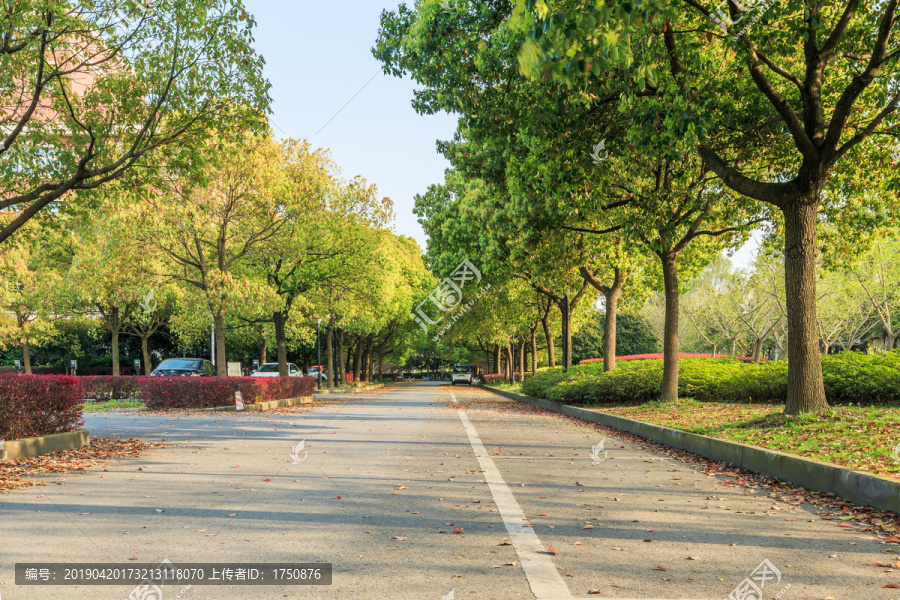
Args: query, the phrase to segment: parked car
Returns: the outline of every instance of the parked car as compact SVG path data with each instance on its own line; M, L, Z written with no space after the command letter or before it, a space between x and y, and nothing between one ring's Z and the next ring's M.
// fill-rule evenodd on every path
M327 373L323 370L321 366L314 366L309 369L307 375L319 379L323 381L327 380Z
M208 360L196 358L171 358L163 360L151 373L151 376L217 376L216 367Z
M276 363L266 363L262 365L249 376L253 377L279 377L279 363L275 362ZM292 363L287 363L289 377L299 377L303 375L301 369Z
M467 365L454 365L452 370L451 379L451 384L455 385L458 383L464 383L471 386L473 381L473 372L471 366Z

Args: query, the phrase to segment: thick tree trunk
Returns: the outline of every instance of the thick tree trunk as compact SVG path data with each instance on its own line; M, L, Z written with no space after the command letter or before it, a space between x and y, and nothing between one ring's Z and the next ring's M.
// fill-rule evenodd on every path
M518 349L518 365L519 379L524 381L525 365L525 350L526 346L524 337L520 339Z
M28 340L23 331L22 343L23 365L24 370L25 374L32 374L32 369L30 357L30 348Z
M286 351L286 316L282 311L277 311L272 313L276 340L276 345L277 361L279 365L279 376L284 377L289 376Z
M142 356L144 364L144 373L147 377L152 373L152 362L149 350L149 335L140 335L141 343L141 348Z
M606 311L604 327L604 345L603 349L604 355L604 371L608 372L615 369L616 355L616 338L617 316L617 307L621 291L621 287L617 289L609 289L605 296Z
M663 273L665 302L664 351L664 359L663 379L661 389L661 401L674 401L678 399L679 364L679 286L677 270L677 253L669 252L660 255Z
M267 354L268 350L266 338L264 334L261 339L260 348L260 365L264 364L269 361L267 361Z
M345 381L344 356L344 346L343 342L344 336L344 331L341 329L336 329L336 354L337 362L336 366L338 370L336 374L337 376L337 381L336 383L338 387L344 385Z
M367 339L366 343L364 367L365 371L364 381L371 382L373 379L373 361L372 363L373 343L374 345L372 334Z
M499 344L495 344L494 355L494 365L493 374L501 374L501 365L502 359L501 352L501 348Z
M216 368L218 377L227 377L227 359L225 353L225 315L220 313L214 316L214 323L216 339Z
M548 366L553 369L556 365L554 342L550 324L549 311L542 319L542 325L547 346L548 362Z
M512 350L510 345L507 345L505 349L506 353L506 359L505 378L508 382L513 376L513 370L514 366L513 363Z
M615 268L611 284L607 285L597 278L591 270L583 266L579 269L583 279L604 295L606 310L606 316L604 322L603 361L604 371L611 371L615 369L616 349L617 308L622 289L630 276L630 271L624 273L620 268Z
M334 365L333 338L333 327L330 324L326 329L326 345L327 367L326 387L329 389L333 388L334 376Z
M536 328L531 329L531 373L535 375L537 368L537 361L536 354L537 350L536 341Z
M825 396L817 327L816 284L816 240L817 202L807 204L789 204L782 208L785 220L785 268L786 308L788 328L788 378L786 414L797 414L807 412L824 412L830 409Z
M572 348L571 325L571 304L567 293L560 307L562 319L562 325L563 365L566 370L572 366L572 359L571 354Z
M361 338L357 341L356 349L353 361L353 374L354 382L358 382L362 380L362 361L365 348L365 340Z
M112 372L113 376L120 376L119 345L120 324L119 317L119 309L115 306L112 310L111 315L112 319L110 324L112 353Z

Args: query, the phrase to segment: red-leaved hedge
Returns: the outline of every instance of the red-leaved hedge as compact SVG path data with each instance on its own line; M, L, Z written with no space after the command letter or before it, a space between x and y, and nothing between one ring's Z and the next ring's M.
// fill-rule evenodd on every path
M0 439L19 439L76 430L83 425L82 407L84 392L82 385L76 377L55 375L48 376L32 375L0 374Z
M240 389L243 402L247 404L306 396L311 394L315 386L315 378L307 377L276 377L272 378L250 377L147 377L139 378L141 397L149 409L194 408L207 408L233 405L235 388Z
M651 354L644 354L616 357L616 361L654 360L659 360L664 358L663 353L655 353ZM712 354L679 353L679 358L711 358ZM735 360L746 362L754 362L753 357L732 357L728 355L718 354L714 358L731 358ZM582 359L578 364L586 364L598 362L603 362L603 358ZM769 362L766 358L760 362Z

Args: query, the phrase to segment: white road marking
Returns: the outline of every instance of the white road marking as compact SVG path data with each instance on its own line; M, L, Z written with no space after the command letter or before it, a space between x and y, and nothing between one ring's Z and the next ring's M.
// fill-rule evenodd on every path
M463 410L458 410L459 414L474 452L510 537L533 594L540 600L571 599L571 594L533 528L524 526L527 522L523 512L482 443L475 429Z

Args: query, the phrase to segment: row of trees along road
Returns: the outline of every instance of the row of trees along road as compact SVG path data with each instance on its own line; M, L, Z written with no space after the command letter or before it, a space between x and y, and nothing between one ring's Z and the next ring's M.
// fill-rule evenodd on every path
M252 49L255 22L240 0L184 0L144 3L131 0L101 0L72 6L49 1L13 0L0 15L0 211L4 210L0 238L4 280L3 302L11 319L1 325L7 342L21 345L26 370L30 370L29 344L61 335L55 324L78 315L100 320L112 338L113 371L119 374L118 337L124 332L141 338L146 369L150 366L148 340L163 327L185 341L199 338L210 319L216 327L220 375L225 372L225 332L241 324L260 344L264 359L269 337L274 337L282 375L290 342L309 342L309 326L295 315L325 314L328 340L357 351L354 370L374 352L386 352L400 328L400 317L424 277L413 241L390 234L391 202L376 199L374 187L359 179L341 183L326 156L297 141L275 142L268 138L269 85L262 75L263 59ZM151 312L140 305L153 292Z
M165 324L186 346L202 341L214 326L218 375L226 375L228 332L241 331L259 341L261 361L265 362L267 348L274 346L281 375L287 375L288 350L312 341L316 316L323 317L329 372L344 376L344 359L333 362L333 348L342 358L351 344L356 352L352 368L357 379L369 376L373 350L395 334L414 301L431 282L414 241L391 233L392 203L360 177L345 181L325 150L313 150L306 142L250 134L208 141L196 158L203 168L160 168L153 184L134 189L114 182L56 212L40 216L7 243L2 274L7 281L3 303L16 320L8 329L7 343L20 343L28 372L27 347L32 340L53 335L56 320L81 316L98 319L112 336L113 374L119 374L118 337L125 332L141 338L146 371L151 364L147 340ZM103 205L99 214L86 207Z
M725 250L741 245L754 228L764 227L768 236L783 243L789 368L787 413L827 411L821 369L816 316L817 228L827 226L840 250L830 255L847 262L882 232L896 213L896 178L887 161L897 131L895 111L900 95L889 83L897 72L896 1L864 6L859 2L822 2L812 5L795 0L769 7L742 36L738 24L725 31L699 2L614 2L586 5L578 0L445 3L436 0L384 13L374 53L390 74L411 76L421 85L412 104L423 113L447 111L461 115L455 137L439 145L453 166L446 179L419 198L419 215L429 235L428 261L437 273L462 256L477 256L495 281L521 280L554 302L562 316L564 365L569 365L570 320L591 289L604 296L606 317L605 369L613 369L615 307L623 294L642 299L650 288L662 289L664 303L662 400L677 398L680 300L685 284ZM739 20L737 5L729 3L733 21Z

